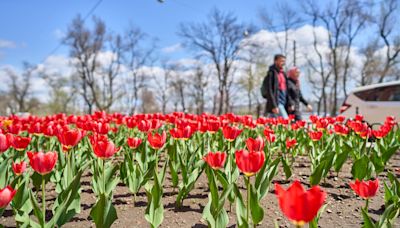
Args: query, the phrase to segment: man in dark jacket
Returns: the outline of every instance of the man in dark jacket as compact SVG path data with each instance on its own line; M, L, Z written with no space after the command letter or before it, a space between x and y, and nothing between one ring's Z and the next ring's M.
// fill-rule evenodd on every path
M265 92L263 92L263 96L267 99L265 114L265 116L275 117L280 116L285 117L283 118L288 118L288 115L286 111L287 97L287 78L283 68L285 64L286 58L284 55L278 54L274 56L274 64L269 67L269 70L265 78L264 77L262 88L264 88Z

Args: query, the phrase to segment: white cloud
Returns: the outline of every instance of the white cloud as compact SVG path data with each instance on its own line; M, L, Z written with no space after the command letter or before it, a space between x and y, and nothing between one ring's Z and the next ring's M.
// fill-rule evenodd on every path
M53 31L53 34L57 40L58 38L59 40L64 38L66 34L65 33L64 31L60 29L57 29Z
M0 40L0 48L16 48L17 46L15 42L7 40L1 39Z
M178 43L176 44L162 48L162 52L165 53L172 53L177 52L183 49L183 47L181 43Z
M52 74L66 75L70 75L73 73L73 69L70 65L71 59L67 57L60 55L53 55L48 57L47 57L45 61L41 64L38 66L38 70L44 71L45 73Z
M189 67L200 63L202 62L196 59L188 58L183 58L169 62L173 64L177 64L183 67Z

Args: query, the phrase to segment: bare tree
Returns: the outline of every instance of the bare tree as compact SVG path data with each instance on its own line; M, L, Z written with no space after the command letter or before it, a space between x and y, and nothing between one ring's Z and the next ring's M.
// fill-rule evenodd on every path
M8 85L6 93L10 98L8 105L12 113L19 112L26 112L30 111L33 107L37 106L37 102L29 102L33 99L32 94L32 81L37 67L30 64L24 61L23 66L23 70L21 74L19 74L11 69L7 68L4 70L9 79Z
M132 25L125 31L125 53L123 57L125 65L128 69L128 75L127 82L125 86L127 102L129 104L130 114L134 114L136 112L139 100L140 90L144 88L145 86L146 73L143 71L143 67L148 66L152 66L155 59L153 55L155 48L155 43L147 47L144 46L143 42L147 40L147 35L138 28Z
M98 19L94 18L94 30L86 29L83 19L78 15L72 22L68 29L68 31L64 43L70 47L70 56L74 58L75 62L75 67L80 79L80 92L84 101L87 106L87 112L92 113L96 100L95 95L96 97L96 73L99 69L99 63L98 59L100 51L103 49L104 43L106 36L106 28L104 22Z
M247 47L243 49L241 54L244 67L240 70L244 73L241 73L238 82L240 88L246 91L247 96L248 100L248 113L253 113L253 101L255 101L257 109L260 109L261 104L260 97L260 89L263 79L267 73L267 66L264 60L266 59L264 51L260 45L252 41ZM259 115L259 113L256 114Z
M281 53L286 56L289 56L289 45L291 41L289 38L290 30L295 28L305 21L301 17L300 12L294 8L293 3L289 4L288 1L280 1L276 3L275 10L271 10L271 8L265 9L261 9L259 13L262 22L265 27L270 31L274 32L277 43ZM279 35L280 30L284 33L283 40ZM295 54L295 50L293 54L294 56L293 65L296 65ZM293 41L293 45L295 45L295 41ZM292 47L295 49L295 46Z
M176 74L177 68L178 67L174 64L168 63L167 60L163 60L162 65L162 71L161 75L157 75L153 74L153 79L155 83L154 83L156 87L156 98L159 102L161 107L161 111L165 114L167 111L168 102L169 102L171 98L170 94L171 88L171 83L172 77Z
M208 21L200 24L181 24L179 34L184 40L186 45L192 49L204 52L215 68L216 75L218 79L218 85L219 99L218 114L221 114L229 109L228 87L229 77L231 77L231 71L233 63L239 57L238 53L242 46L241 40L247 35L252 32L245 24L238 22L236 17L231 13L224 13L216 9L214 9L211 13Z
M145 87L144 89L140 91L140 100L142 101L141 106L143 114L144 113L154 113L159 111L157 104L153 91L150 90Z
M97 108L101 110L109 111L114 102L122 97L123 93L122 94L120 90L123 84L117 84L117 78L121 76L120 72L122 63L123 47L122 39L120 35L109 35L106 43L109 47L110 57L107 62L100 65L100 73L96 74L96 78L101 78L101 84L95 82L92 90L94 102Z
M174 94L174 98L176 102L176 103L180 103L181 109L183 112L187 112L186 101L185 97L187 97L188 93L186 89L189 83L190 83L187 79L187 73L183 71L183 67L179 65L174 66L175 70L175 71L170 81L171 88Z
M369 41L365 47L361 48L360 53L363 57L361 72L361 78L359 79L359 83L361 86L368 85L373 83L375 77L379 74L379 70L378 70L381 65L383 65L382 62L381 58L379 58L379 54L378 52L379 48L377 39L376 41Z
M342 82L342 86L347 87L347 78L351 65L350 53L354 40L364 26L367 21L368 17L363 5L357 0L344 1L340 0L329 1L325 7L319 6L315 0L306 0L304 6L305 13L312 18L314 26L318 23L324 27L328 32L328 36L329 56L327 60L332 70L333 78L331 115L335 115L338 108L338 102L340 83L340 79ZM344 95L348 94L346 88L342 88Z
M400 9L398 0L383 0L380 5L380 13L379 13L377 22L380 37L383 42L385 49L385 56L383 65L383 69L379 73L379 82L383 82L385 78L392 73L391 70L399 63L400 43L400 33L398 29L399 13L399 9Z
M328 109L327 102L327 92L329 80L331 76L332 71L328 67L325 60L325 54L320 49L318 45L319 41L318 42L317 35L315 29L317 18L314 14L313 23L313 49L315 52L318 60L312 60L306 53L306 58L309 66L312 70L314 72L319 76L319 80L312 78L313 74L309 73L308 76L308 80L310 81L313 88L313 93L318 99L317 112L319 116L321 112L321 105L323 105L323 112L326 116ZM320 94L317 92L320 91Z
M78 84L76 83L77 75L72 75L64 76L57 74L50 74L46 72L41 72L41 77L45 80L48 85L50 89L49 94L50 99L47 105L49 109L50 113L73 113L73 109L72 105L73 101L77 98L76 94L78 91Z
M196 106L196 113L199 114L203 113L205 110L205 98L207 86L208 85L209 73L207 72L199 61L197 61L197 62L192 70L192 76L191 74L192 82L193 83L190 83L191 92L192 90L191 96L193 99Z

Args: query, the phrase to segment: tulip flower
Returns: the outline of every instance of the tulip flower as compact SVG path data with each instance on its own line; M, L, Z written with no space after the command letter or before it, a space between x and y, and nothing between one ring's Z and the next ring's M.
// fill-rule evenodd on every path
M287 190L283 189L279 184L275 183L275 192L278 199L280 208L284 215L296 225L300 227L309 222L316 216L320 208L324 203L326 197L326 193L321 190L319 186L315 186L310 189L306 191L302 186L300 182L296 180Z
M9 137L6 136L8 135L2 134L0 132L0 153L2 153L9 149L10 146Z
M385 137L388 133L388 131L386 131L379 129L381 130L372 130L372 134L376 137L374 138L380 139Z
M254 175L261 169L264 164L265 160L265 155L263 151L254 151L250 152L246 150L240 150L235 152L235 160L238 167L240 171L249 177Z
M323 135L324 134L320 131L315 131L317 132L312 131L311 130L308 134L312 141L319 141Z
M7 127L9 133L11 133L17 135L21 132L22 128L22 125L20 124L12 124Z
M223 168L226 160L226 153L222 152L209 152L208 154L203 157L203 159L211 168L216 169Z
M358 179L353 183L349 183L350 186L356 194L365 199L365 211L368 212L369 199L375 196L377 193L379 186L379 180L377 179L373 180L365 181L364 180L360 181Z
M207 123L207 131L211 132L209 133L214 133L218 131L221 126L221 123L218 121L213 120L209 120Z
M340 115L335 118L335 119L337 123L343 123L345 121L346 117L341 115Z
M136 138L129 137L127 138L127 142L128 146L132 149L135 149L139 147L142 142L142 139L140 138Z
M188 140L193 134L194 132L190 126L187 126L183 128L175 128L170 130L170 133L173 138L178 139Z
M247 191L247 203L246 210L247 208L246 220L249 225L249 220L250 213L251 207L250 209L251 191L251 176L255 175L263 167L265 160L265 156L264 151L254 151L240 150L235 152L235 161L239 170L243 173L244 173L246 177ZM254 226L260 221L255 221L253 220Z
M100 139L96 139L98 140L94 140L92 143L93 150L96 156L101 159L106 159L111 157L120 150L118 149L120 148L116 148L113 142L112 142L107 139L108 140Z
M166 133L164 130L163 133L161 135L157 133L153 134L149 132L148 135L148 141L150 145L153 149L159 149L163 147L166 141Z
M13 198L16 193L16 189L15 191L11 186L8 186L0 190L0 208L5 208L11 202Z
M141 120L137 126L140 131L143 132L148 132L151 128L152 125L150 121L142 120Z
M379 186L379 180L377 179L373 180L366 181L362 180L362 181L357 180L353 183L350 183L350 187L352 188L355 193L364 199L368 199L375 196L378 190Z
M269 143L273 143L275 141L276 137L273 130L269 128L265 128L263 132L264 134L264 135Z
M25 169L26 171L27 163L24 161L23 161L19 163L14 163L13 161L12 165L13 173L14 171L15 175L19 176L24 173Z
M21 151L25 150L28 146L31 140L31 138L29 137L15 136L11 136L9 140L12 147L19 151Z
M354 119L359 122L362 122L364 119L363 115L359 114L357 114Z
M63 146L63 150L66 151L70 150L72 148L78 144L84 136L84 134L82 130L78 129L70 129L68 130L62 130L57 136L57 137L59 141Z
M242 130L236 127L225 126L224 128L223 126L223 135L228 141L232 142L241 134Z
M335 129L336 134L344 136L348 135L349 131L348 127L338 124L334 126L334 131Z
M27 152L28 157L30 162L30 166L38 173L42 175L45 175L51 172L55 166L58 158L58 156L57 152L53 151L45 153L41 152Z
M319 130L323 130L327 129L327 128L329 124L328 120L326 119L321 119L323 118L319 119L316 123L316 128Z
M297 140L295 139L287 139L286 142L286 148L288 149L292 148L297 144Z
M256 139L252 138L248 138L246 141L246 145L247 149L251 152L256 151L263 151L264 149L264 141L259 135Z

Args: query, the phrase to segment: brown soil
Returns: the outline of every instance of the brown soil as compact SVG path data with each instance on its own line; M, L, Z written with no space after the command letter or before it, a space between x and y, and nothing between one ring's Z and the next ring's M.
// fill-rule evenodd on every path
M355 195L347 184L352 180L350 172L351 167L350 164L345 164L338 178L330 175L321 186L328 194L326 202L327 206L322 215L319 223L320 227L361 227L362 219L360 207L364 206L364 201ZM164 204L164 219L163 224L159 227L166 228L182 227L180 228L193 227L200 228L207 227L205 222L202 218L202 211L208 200L208 188L207 179L203 173L187 199L184 200L183 206L178 210L175 206L175 201L177 193L174 193L168 176L165 183L163 200ZM114 193L114 204L117 209L118 217L112 227L150 227L144 217L147 199L143 189L136 198L136 203L133 205L133 196L124 184L119 184ZM79 227L95 227L89 216L90 210L96 200L91 188L91 176L85 175L82 179L82 210L80 214L75 216L71 222L67 223L64 227L78 228ZM261 202L265 212L263 223L257 227L274 227L274 222L277 221L281 227L293 227L290 223L283 215L278 207L278 203L273 191L274 187L271 185L269 192L265 198ZM383 183L386 179L386 175L380 175L380 190L376 197L371 200L369 212L374 219L378 219L384 210L384 194ZM294 167L293 174L291 180L298 179L307 187L310 172L309 163L305 157L298 157ZM15 227L14 215L8 207L0 221L6 227ZM396 154L392 159L388 169L400 177L400 154ZM231 212L228 212L230 221L229 227L235 227L236 218L234 204ZM279 174L275 177L274 182L287 183L282 169L280 169ZM400 227L400 219L398 219L394 227ZM240 185L243 186L243 175L240 178ZM242 188L242 192L245 196L245 188ZM225 207L229 210L228 202ZM49 195L49 203L52 203Z

